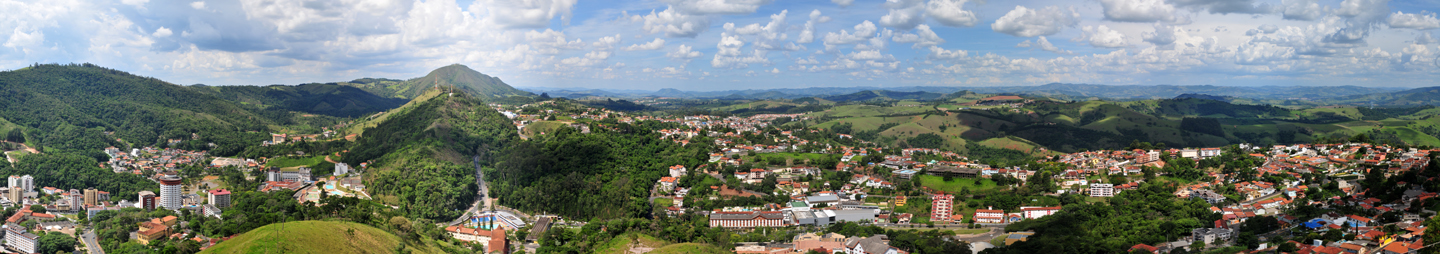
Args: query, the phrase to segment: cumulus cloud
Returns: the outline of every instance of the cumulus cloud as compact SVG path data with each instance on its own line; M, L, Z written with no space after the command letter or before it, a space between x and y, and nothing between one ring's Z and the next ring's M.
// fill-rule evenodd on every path
M1417 36L1417 38L1412 42L1415 44L1427 45L1432 44L1440 44L1440 40L1433 36L1432 32L1427 31Z
M1185 7L1197 10L1204 10L1210 13L1219 14L1241 13L1242 14L1264 14L1273 12L1278 8L1267 3L1255 3L1255 0L1170 0L1171 3L1179 7Z
M816 26L819 23L823 23L828 21L829 17L823 16L819 10L813 10L809 15L809 20L804 25L795 43L811 43L815 40Z
M704 16L681 13L673 8L667 8L666 10L659 12L652 11L650 14L638 17L644 22L643 29L650 33L663 33L669 37L683 37L692 38L707 29L710 23L709 19Z
M1283 10L1283 19L1295 20L1312 21L1324 16L1324 10L1317 2L1317 0L1282 0Z
M1045 36L1039 36L1033 44L1030 40L1026 40L1018 44L1017 43L1017 47L1026 48L1033 48L1055 53L1060 54L1072 54L1072 52L1067 50L1063 50L1051 44Z
M947 50L937 46L930 46L929 49L929 54L927 54L927 58L933 60L954 60L964 58L968 56L968 52L964 50Z
M167 28L163 26L162 26L158 28L157 28L155 32L152 33L152 36L157 37L168 37L173 34L172 30Z
M1352 24L1363 26L1384 21L1384 18L1388 16L1389 10L1388 0L1346 0L1341 2L1340 7L1336 9L1334 13L1340 16L1349 18Z
M1167 46L1172 44L1177 40L1176 31L1176 27L1160 24L1154 24L1154 32L1142 32L1142 41L1150 43L1156 46Z
M551 20L557 17L562 19L564 25L569 23L576 0L480 0L471 6L483 6L488 14L488 18L503 27L510 28L542 28L548 26Z
M827 33L823 38L824 44L828 46L835 45L840 45L853 44L863 42L875 37L878 29L875 24L867 20L854 26L853 33L842 29L839 33L831 32Z
M1278 26L1271 24L1268 24L1259 26L1255 29L1247 30L1245 34L1248 36L1252 36L1260 34L1270 34L1274 33L1279 30Z
M990 26L994 31L1020 37L1028 37L1054 35L1067 27L1073 27L1079 22L1079 14L1074 9L1064 10L1056 6L1049 6L1037 9L1032 9L1017 5L1015 8L997 20Z
M1419 13L1412 13L1408 14L1401 12L1397 12L1389 16L1388 21L1388 25L1393 28L1407 28L1421 30L1440 28L1440 19L1437 19L1435 13L1423 11Z
M626 51L651 50L656 50L664 47L665 43L665 40L657 38L647 43L641 44L634 44L629 46L622 49Z
M895 0L893 1L887 1L886 5L889 9L888 13L879 19L879 24L885 26L892 27L903 30L907 30L912 29L924 21L925 10L926 6L922 4L922 0Z
M745 68L752 64L767 64L770 63L763 50L753 50L749 53L742 52L742 49L745 44L738 35L731 35L727 33L721 33L721 39L717 44L717 51L712 59L711 65L715 68L726 68L730 69Z
M1159 21L1172 22L1177 20L1174 6L1161 0L1100 0L1102 6L1105 19L1113 21L1128 22L1155 22Z
M206 3L203 1L194 1L196 2L191 2L190 5L193 9L202 10L206 9Z
M703 53L695 51L689 46L683 44L678 46L676 50L666 54L667 57L678 59L687 59L685 60L696 58L703 56Z
M619 43L621 39L619 34L612 36L608 36L602 37L596 40L596 42L592 43L592 46L599 50L608 50L613 49L615 45Z
M973 11L965 10L962 6L969 0L930 0L925 9L925 13L943 25L955 27L972 27L978 21Z
M1295 48L1285 47L1269 43L1259 43L1249 43L1243 44L1239 47L1235 56L1235 63L1245 65L1265 65L1272 64L1279 61L1283 61L1291 59L1296 56Z
M525 33L526 41L538 51L543 54L558 54L563 50L580 49L585 45L581 39L569 40L563 32L547 29L543 31L529 31Z
M923 48L938 45L945 42L945 40L931 30L929 26L921 23L915 30L914 33L904 33L897 35L892 38L893 42L906 43L914 43L913 48Z
M729 15L754 13L759 7L770 3L770 0L665 0L670 4L672 8L677 8L685 13L702 15L719 14Z
M831 2L836 4L840 6L841 7L847 7L853 4L854 0L831 0Z
M1083 34L1082 36L1075 39L1078 41L1084 41L1095 47L1110 48L1120 48L1129 46L1124 35L1118 31L1112 30L1106 26L1102 25L1096 27L1087 26L1082 28Z

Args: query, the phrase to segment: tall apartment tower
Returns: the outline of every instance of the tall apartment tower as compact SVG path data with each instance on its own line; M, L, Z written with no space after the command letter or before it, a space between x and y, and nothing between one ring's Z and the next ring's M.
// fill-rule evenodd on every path
M176 210L181 208L181 203L182 183L181 178L177 173L172 171L173 172L167 172L158 179L161 186L160 201L158 205L166 209Z

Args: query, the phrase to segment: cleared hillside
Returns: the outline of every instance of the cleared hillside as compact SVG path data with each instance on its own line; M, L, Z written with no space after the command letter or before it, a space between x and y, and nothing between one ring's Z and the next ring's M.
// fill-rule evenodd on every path
M239 235L209 248L200 253L354 253L394 253L402 241L400 237L377 228L358 223L327 221L297 221L267 225Z

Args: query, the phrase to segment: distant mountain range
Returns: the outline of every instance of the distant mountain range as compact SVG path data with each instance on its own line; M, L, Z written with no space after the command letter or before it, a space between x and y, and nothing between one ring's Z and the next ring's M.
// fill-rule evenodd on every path
M1365 87L1355 86L1330 86L1320 90L1310 86L1281 86L1239 87L1204 85L1194 86L1152 85L1117 86L1112 85L1053 83L1039 86L985 87L927 87L921 86L899 87L827 87L735 90L717 91L684 91L668 88L652 92L633 90L616 90L598 89L576 90L556 88L520 88L535 93L546 93L553 97L580 98L589 96L627 98L660 97L703 99L791 99L807 97L827 97L847 95L867 91L908 92L921 92L947 94L959 91L994 94L1020 94L1070 100L1107 99L1116 100L1163 99L1189 94L1197 94L1265 100L1300 100L1311 101L1330 98L1397 92L1404 88Z

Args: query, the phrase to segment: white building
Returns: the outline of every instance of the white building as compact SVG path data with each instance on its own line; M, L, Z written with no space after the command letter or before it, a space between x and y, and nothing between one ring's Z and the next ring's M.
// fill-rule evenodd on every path
M671 177L677 178L681 178L681 177L686 175L687 174L687 170L685 166L681 165L676 165L669 168L669 173Z
M164 208L173 210L181 208L182 204L182 186L181 177L173 172L167 172L166 174L161 176L159 180L161 186L160 201L158 205Z
M351 167L347 164L342 162L340 163L335 163L333 175L335 176L339 176L344 175L351 171Z
M38 236L27 232L24 227L16 224L5 224L5 246L11 249L16 250L22 253L37 253L36 248L38 244Z
M1114 191L1113 184L1090 184L1090 197L1113 197L1115 193Z
M1024 218L1031 219L1036 219L1056 213L1061 210L1062 207L1057 206L1055 207L1020 207L1021 212L1022 211Z

